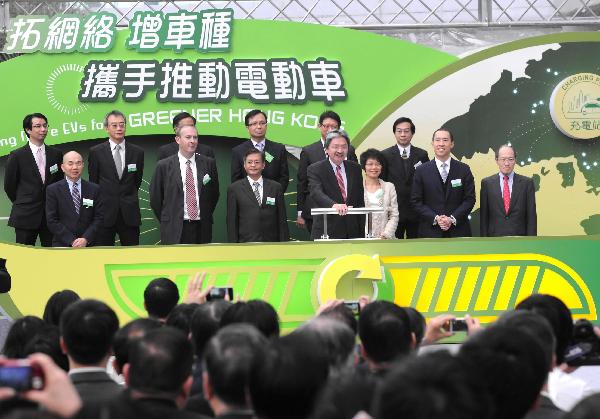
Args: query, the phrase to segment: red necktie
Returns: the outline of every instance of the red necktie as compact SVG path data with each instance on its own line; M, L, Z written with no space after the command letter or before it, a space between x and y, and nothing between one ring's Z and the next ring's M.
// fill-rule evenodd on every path
M198 209L196 199L196 189L194 181L193 173L191 167L191 161L187 159L186 164L186 180L185 184L186 192L186 204L188 215L190 220L196 220L198 217Z
M339 188L340 188L341 193L344 203L345 203L347 198L346 193L344 181L341 172L341 168L338 164L336 167L336 176Z
M509 177L506 175L504 175L503 192L503 198L505 213L508 214L510 206L510 194L509 181Z

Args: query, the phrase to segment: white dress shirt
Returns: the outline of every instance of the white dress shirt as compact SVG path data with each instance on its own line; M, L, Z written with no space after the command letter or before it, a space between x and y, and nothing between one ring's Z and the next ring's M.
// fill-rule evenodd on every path
M348 186L346 173L344 164L340 164L340 171L342 178L344 182L344 187L346 194L347 197L348 193ZM329 160L333 170L336 177L336 182L337 180L337 165L330 160Z
M449 175L450 170L451 158L449 157L446 161L442 161L436 158L435 157L435 162L441 177L443 180L442 171L442 164L445 163L446 163L446 170Z
M258 190L260 195L261 203L262 205L263 199L263 195L264 191L263 184L263 179L262 175L258 180L254 180L248 176L247 175L247 179L249 182L252 190L254 193L254 182L258 182L259 184Z
M111 151L111 156L113 156L113 162L114 160L114 155L115 149L117 145L120 145L120 149L119 152L121 159L121 172L124 173L125 171L125 140L124 138L120 144L115 143L110 137L109 139L109 143Z
M187 167L186 162L190 159L191 165L190 163L191 169L193 174L194 184L196 195L195 197L198 210L200 209L199 205L198 186L197 170L195 160L195 155L188 159L178 152L178 156L183 187L184 197L183 205L184 207L184 220L190 220L190 217L188 213L186 204L187 200L186 181L186 175Z
M38 149L41 149L42 157L43 155L44 162L46 161L45 144L43 144L39 147L31 142L32 141L28 141L29 145L32 152L37 165L39 166L38 156L37 151L38 153Z
M512 196L513 182L514 176L514 172L512 172L507 176L509 177L508 181L509 187L510 196ZM504 174L500 172L499 174L500 184L500 190L503 197L504 189Z
M408 159L410 156L411 146L410 142L409 145L405 147L403 147L398 144L397 145L400 154L402 157L403 150L406 150L406 152Z

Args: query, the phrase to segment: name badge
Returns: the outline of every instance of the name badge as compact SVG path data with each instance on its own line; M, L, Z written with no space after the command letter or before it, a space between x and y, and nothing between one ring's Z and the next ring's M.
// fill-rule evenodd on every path
M273 197L267 197L266 200L266 205L275 205L275 198Z
M137 167L135 163L133 164L128 164L127 167L127 171L130 172L135 172L137 171Z
M269 163L271 163L272 162L274 158L269 152L265 152L265 160Z
M211 178L209 174L205 174L202 180L203 185L205 185L210 182Z
M54 174L58 172L58 168L57 164L53 164L55 165L50 166L49 170L50 172L50 174Z
M455 179L451 180L451 185L454 189L455 188L462 186L462 182L461 179Z
M418 161L414 166L415 169L421 165L423 163L420 161Z
M93 207L94 203L94 201L90 199L84 198L83 199L83 206L88 207Z

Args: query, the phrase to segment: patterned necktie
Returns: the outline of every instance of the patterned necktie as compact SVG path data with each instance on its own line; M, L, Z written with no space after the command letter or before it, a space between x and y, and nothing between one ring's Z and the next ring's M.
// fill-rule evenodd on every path
M44 156L42 152L42 148L40 146L37 150L36 154L36 158L38 169L39 172L43 183L45 183L45 167L46 165Z
M71 192L74 206L76 214L79 215L80 211L81 202L81 198L79 190L77 183L73 183L72 190Z
M113 155L114 160L119 180L120 179L121 179L123 171L121 155L120 153L121 147L118 143L115 147Z
M259 205L261 205L261 198L259 189L260 183L258 182L253 182L254 192L254 194L256 198Z
M504 175L503 190L503 198L505 213L508 214L510 207L510 194L509 181L509 177L506 175Z
M256 144L255 148L261 152L262 154L264 147L264 140L263 142L257 143Z
M336 175L337 181L344 203L345 203L347 198L346 193L345 187L344 180L341 173L341 167L340 165L336 165Z
M448 177L448 173L446 169L447 165L447 163L442 163L441 167L442 169L441 174L443 182L446 183L447 177Z
M406 159L404 160L408 159L408 155L406 149L403 149L403 151L401 155L402 159Z
M194 181L193 173L191 167L191 161L187 159L186 164L186 179L185 183L186 197L186 206L188 214L190 220L196 220L198 217L198 210L196 198L196 189Z

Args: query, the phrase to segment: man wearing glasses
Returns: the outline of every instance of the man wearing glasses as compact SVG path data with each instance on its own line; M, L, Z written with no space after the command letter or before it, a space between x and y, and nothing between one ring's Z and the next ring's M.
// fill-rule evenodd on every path
M144 152L141 148L125 140L126 125L124 113L114 110L107 114L104 120L104 127L109 137L108 141L90 148L88 169L90 181L100 185L102 193L104 208L104 216L103 225L98 234L96 244L104 246L114 246L117 233L122 246L139 245L141 218L139 204L138 191L142 181L144 165Z
M319 140L302 148L301 152L297 177L297 211L298 211L296 224L301 228L306 228L310 234L312 227L312 217L310 210L314 207L310 198L307 171L308 166L316 162L327 159L327 155L325 151L325 138L330 131L337 130L341 128L341 119L339 115L332 111L324 111L319 118L319 128L321 136ZM347 158L352 161L358 162L354 147L350 145Z
M265 157L266 166L262 174L263 177L276 181L280 184L285 194L289 181L289 173L287 159L287 153L284 145L266 139L267 125L267 116L263 111L256 109L245 115L245 125L247 128L250 136L250 140L246 141L232 149L231 174L231 183L247 177L244 168L244 157L248 149L253 147L263 153Z
M504 236L537 236L537 220L535 194L533 179L514 173L516 153L512 145L502 145L495 153L495 159L500 172L482 180L480 195L480 235L493 237Z
M62 152L55 148L44 144L45 139L48 132L48 120L42 113L34 113L26 116L23 121L23 128L29 140L26 145L10 153L5 171L4 186L6 194L13 204L9 218L8 225L15 229L16 243L34 246L39 235L42 247L52 247L52 234L48 229L45 215L46 187L51 184L61 180L63 176L60 167L62 163Z

